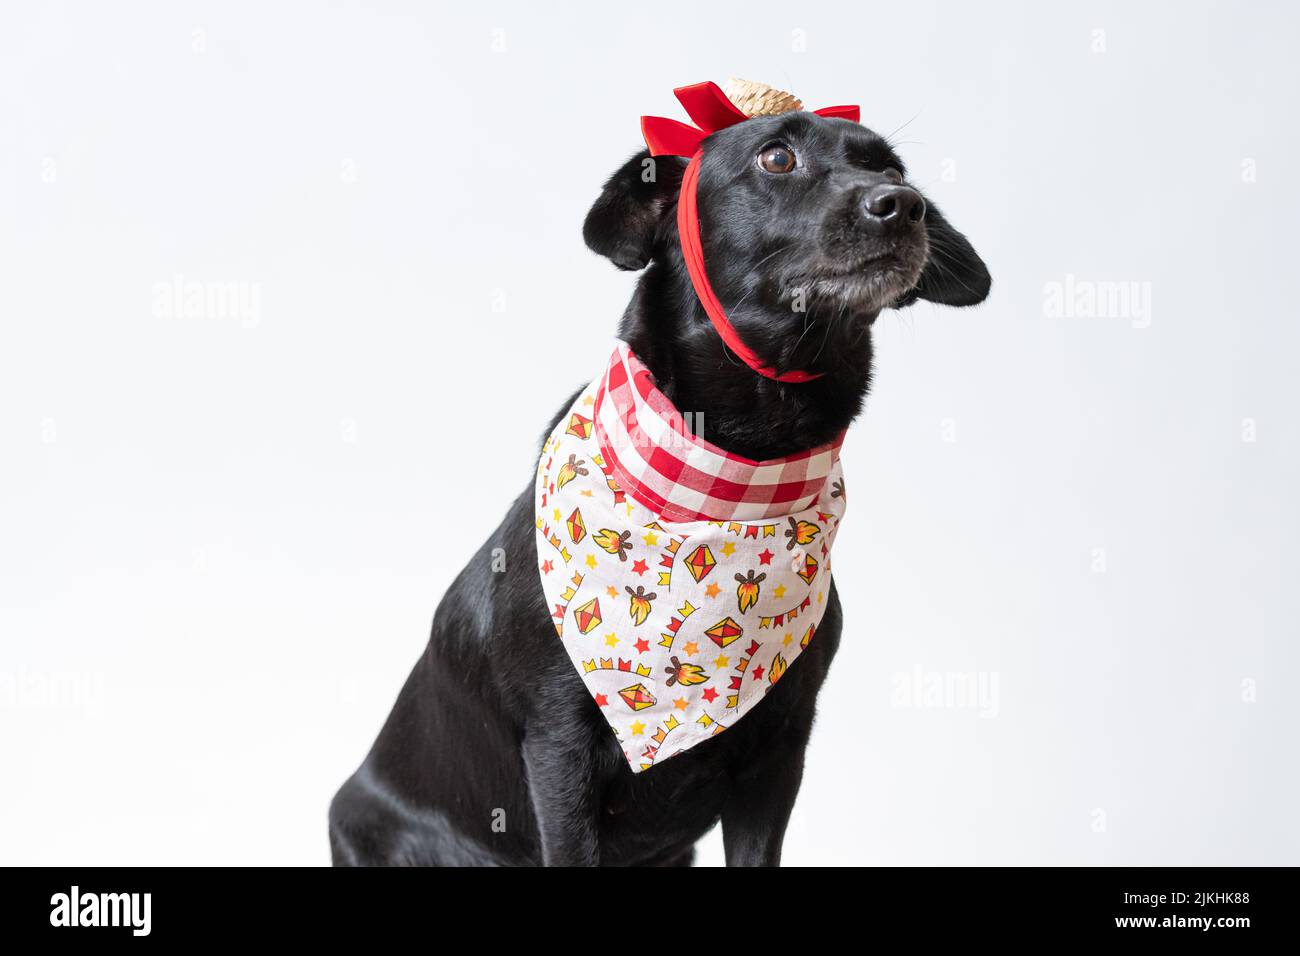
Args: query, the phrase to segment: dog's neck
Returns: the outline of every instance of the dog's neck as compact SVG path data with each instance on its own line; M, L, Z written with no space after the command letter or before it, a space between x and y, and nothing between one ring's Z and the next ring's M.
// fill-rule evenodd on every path
M835 328L834 323L847 320L836 316L807 316L810 327L805 348L794 350L805 360L799 367L823 374L814 381L797 384L781 383L759 375L730 353L711 325L683 269L656 260L641 278L620 324L620 336L651 371L657 384L701 437L731 453L760 461L789 455L833 441L859 413L871 381L871 334L861 317L855 329ZM772 326L789 321L788 313L772 316Z

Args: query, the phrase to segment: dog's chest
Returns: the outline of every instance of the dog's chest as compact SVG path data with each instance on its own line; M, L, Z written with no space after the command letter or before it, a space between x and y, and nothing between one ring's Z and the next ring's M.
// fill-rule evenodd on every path
M634 357L623 348L616 352L609 372L583 392L546 440L538 466L535 519L541 583L559 640L618 741L633 773L642 773L736 728L767 700L813 642L828 602L832 547L844 509L843 482L835 445L761 463L736 458L676 430L660 395L639 375Z
M730 731L655 767L652 772L633 774L621 765L601 786L599 825L602 862L608 865L642 865L666 862L685 852L717 824L739 787L752 786L756 774L766 786L779 786L778 775L798 772L803 758L792 762L783 755L801 753L814 718L816 700L838 646L842 619L835 594L816 644L762 706ZM604 728L594 729L601 747L617 747Z

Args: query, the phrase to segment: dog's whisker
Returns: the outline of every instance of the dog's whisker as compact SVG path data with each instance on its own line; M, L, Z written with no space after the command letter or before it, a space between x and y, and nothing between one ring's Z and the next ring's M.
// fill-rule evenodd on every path
M918 110L911 118L896 128L890 133L883 137L888 142L892 145L894 136L901 132L921 115L922 110Z

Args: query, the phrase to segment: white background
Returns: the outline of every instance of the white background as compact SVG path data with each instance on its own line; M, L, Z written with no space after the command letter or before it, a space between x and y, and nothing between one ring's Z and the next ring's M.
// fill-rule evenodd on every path
M327 801L365 753L425 641L436 600L527 481L546 418L600 367L634 280L584 249L579 226L603 179L637 148L640 113L680 116L671 87L736 74L791 89L812 106L861 102L865 124L894 136L918 183L975 242L996 279L987 304L962 312L922 304L877 322L878 376L867 410L844 446L852 502L835 561L848 619L786 843L786 863L1203 864L1300 862L1297 760L1297 418L1295 289L1297 17L1283 5L1179 3L603 4L561 12L539 5L211 3L8 5L0 23L0 863L325 863ZM1046 288L1067 279L1134 283L1151 294L1149 315L1050 316ZM167 313L176 278L209 291L229 283L258 299L248 315ZM983 674L997 694L981 701L905 699L917 669L923 679ZM721 861L717 832L702 842L701 863Z

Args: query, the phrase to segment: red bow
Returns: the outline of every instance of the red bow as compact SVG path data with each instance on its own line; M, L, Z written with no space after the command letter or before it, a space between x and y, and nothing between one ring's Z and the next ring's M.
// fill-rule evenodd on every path
M645 116L641 117L641 129L651 156L670 155L691 157L699 150L702 140L712 133L751 118L736 107L715 83L707 81L674 89L674 93L698 128L665 117ZM832 106L813 111L818 115L830 118L841 118L856 122L860 122L860 108L856 106Z
M745 344L729 320L708 279L704 264L696 192L704 137L750 118L732 103L714 82L703 82L675 89L674 93L699 128L663 117L643 116L641 122L643 135L652 156L668 155L689 157L690 161L683 175L677 213L680 241L687 270L698 297L713 326L726 345L747 365L760 375L780 382L803 383L819 378L823 374L797 370L779 372ZM833 106L814 111L817 115L860 122L859 106Z

